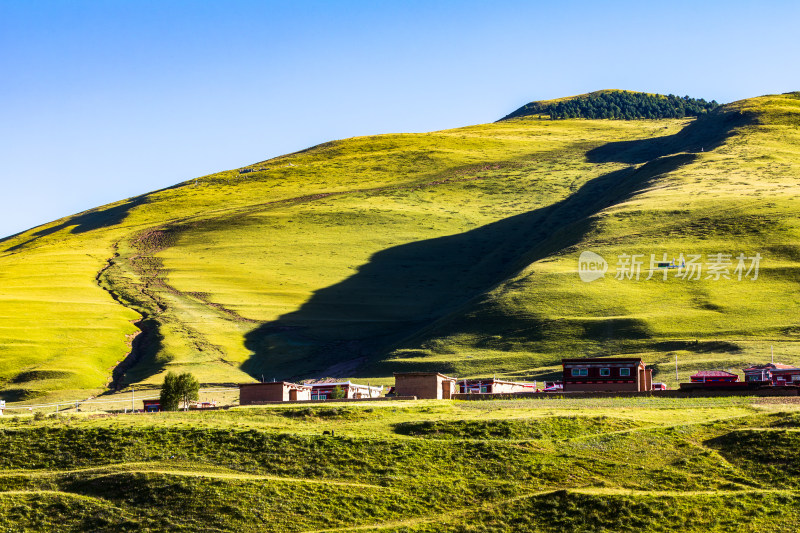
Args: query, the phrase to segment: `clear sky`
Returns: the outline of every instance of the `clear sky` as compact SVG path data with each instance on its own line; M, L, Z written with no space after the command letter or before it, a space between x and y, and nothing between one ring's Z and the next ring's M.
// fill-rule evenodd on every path
M0 236L8 235L60 217L199 176L244 165L334 139L378 133L429 131L492 121L530 101L612 88L687 95L725 102L765 94L800 90L799 1L552 1L330 1L32 0L0 0Z

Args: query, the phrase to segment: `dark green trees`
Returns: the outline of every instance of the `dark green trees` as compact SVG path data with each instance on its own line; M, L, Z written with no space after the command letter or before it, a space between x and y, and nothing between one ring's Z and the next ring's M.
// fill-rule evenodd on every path
M189 402L199 399L199 382L191 373L187 372L178 375L172 372L168 372L164 379L164 383L162 387L160 397L162 411L177 411L182 402L184 408L188 408Z
M522 107L504 118L511 118L532 115L549 115L552 120L575 118L600 119L621 119L625 120L640 119L680 118L687 116L699 116L715 109L719 104L715 101L708 102L703 99L693 99L688 96L680 97L671 94L666 96L662 95L622 91L609 91L611 92L594 93L549 104L534 102Z

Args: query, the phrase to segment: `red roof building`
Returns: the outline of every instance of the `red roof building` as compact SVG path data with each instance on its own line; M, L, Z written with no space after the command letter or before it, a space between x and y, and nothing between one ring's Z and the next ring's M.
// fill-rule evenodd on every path
M647 369L645 363L639 358L580 358L562 360L563 370L563 392L611 392L634 391L649 391L652 387L652 369Z
M738 382L738 375L726 371L706 370L702 370L691 376L690 381L693 383L703 383Z

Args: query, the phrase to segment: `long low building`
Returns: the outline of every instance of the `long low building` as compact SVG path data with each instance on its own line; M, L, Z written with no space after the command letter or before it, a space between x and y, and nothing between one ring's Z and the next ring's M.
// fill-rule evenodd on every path
M240 405L256 405L271 402L311 400L311 393L312 389L310 386L283 381L276 381L276 382L240 384Z
M401 373L394 373L395 382L394 393L398 396L414 396L420 399L451 399L456 391L456 378L447 376L436 372L405 372Z
M647 369L645 363L639 358L576 358L574 359L562 359L563 371L563 392L611 392L634 391L649 391L652 387L652 369Z

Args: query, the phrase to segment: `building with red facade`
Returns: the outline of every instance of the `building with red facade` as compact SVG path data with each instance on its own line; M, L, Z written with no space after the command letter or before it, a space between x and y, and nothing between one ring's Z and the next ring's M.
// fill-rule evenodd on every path
M602 392L649 391L652 387L652 369L647 369L645 363L639 358L578 358L562 360L563 372L563 392Z
M762 365L756 365L743 369L746 382L771 382L774 386L796 385L800 385L800 368L789 365L773 363Z
M144 412L150 413L155 412L161 412L161 403L160 399L153 399L151 400L143 400Z

